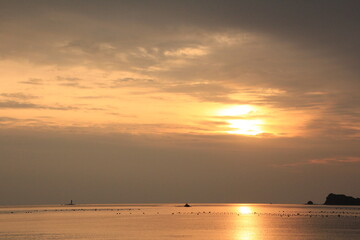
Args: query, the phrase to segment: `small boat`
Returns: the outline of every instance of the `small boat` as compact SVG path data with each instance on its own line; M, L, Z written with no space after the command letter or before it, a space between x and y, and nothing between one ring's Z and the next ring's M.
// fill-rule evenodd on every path
M191 204L190 206L187 202L184 206L185 207L191 207Z

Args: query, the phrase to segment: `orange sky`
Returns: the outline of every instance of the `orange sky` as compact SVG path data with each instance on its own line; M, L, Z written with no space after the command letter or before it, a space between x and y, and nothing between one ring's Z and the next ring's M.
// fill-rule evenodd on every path
M0 111L6 117L20 119L15 123L10 123L9 126L35 124L44 125L88 127L90 132L92 128L105 128L111 131L137 133L181 133L212 134L225 133L250 135L260 137L300 136L308 134L303 128L309 121L313 120L326 105L309 108L283 108L266 102L267 98L287 97L291 94L284 88L273 88L266 86L251 86L252 77L257 81L266 81L267 76L244 75L236 68L219 76L207 78L208 72L201 73L181 79L175 71L190 71L197 66L199 61L208 61L210 66L218 63L212 58L221 52L243 47L245 40L236 36L240 33L226 34L214 33L214 36L205 36L204 45L191 48L182 47L172 50L149 50L137 47L129 55L133 54L140 58L152 58L157 63L140 70L135 60L126 72L121 66L117 69L110 69L105 66L76 64L69 66L60 66L13 59L1 61L1 74L5 80L1 82L3 107ZM255 36L246 40L247 44L270 41ZM115 47L100 48L106 43L99 43L100 50L111 51L113 56L117 54ZM304 95L327 95L327 92L305 92ZM264 60L266 64L268 56L257 53L266 59L257 63L259 68ZM283 54L289 54L285 51L297 51L292 49L285 49ZM240 108L250 108L246 111L236 111ZM84 55L80 50L75 54ZM220 64L225 65L229 63L225 61ZM300 63L305 60L295 60ZM240 56L245 60L247 56ZM158 125L155 130L153 125Z

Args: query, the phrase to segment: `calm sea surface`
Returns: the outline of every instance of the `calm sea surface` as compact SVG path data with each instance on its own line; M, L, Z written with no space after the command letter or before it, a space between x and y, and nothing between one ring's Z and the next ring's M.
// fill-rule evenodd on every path
M87 239L110 240L144 239L155 240L162 239L225 240L229 239L236 240L262 240L266 239L283 240L340 240L360 239L360 207L335 206L337 207L323 206L287 205L267 204L195 204L188 209L179 204L152 204L138 205L85 205L63 206L42 206L0 207L0 239L33 240L54 239L58 240Z

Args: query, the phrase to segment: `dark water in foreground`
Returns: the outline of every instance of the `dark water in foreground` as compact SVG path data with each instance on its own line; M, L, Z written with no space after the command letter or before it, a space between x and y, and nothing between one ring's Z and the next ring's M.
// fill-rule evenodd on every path
M178 204L165 204L139 205L86 205L64 206L38 206L16 207L0 207L0 240L13 239L45 240L49 239L64 240L95 239L99 240L162 239L178 239L209 240L213 239L220 240L262 240L266 239L275 240L343 240L360 239L360 207L287 205L267 204L195 204L189 208L185 208Z

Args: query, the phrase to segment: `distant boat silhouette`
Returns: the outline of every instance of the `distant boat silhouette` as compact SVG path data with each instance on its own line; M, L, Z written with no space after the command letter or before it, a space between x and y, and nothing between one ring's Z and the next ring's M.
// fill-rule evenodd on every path
M73 200L71 200L70 203L64 205L75 205L73 202Z
M186 207L192 207L187 203L183 206Z

